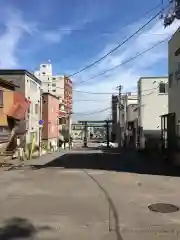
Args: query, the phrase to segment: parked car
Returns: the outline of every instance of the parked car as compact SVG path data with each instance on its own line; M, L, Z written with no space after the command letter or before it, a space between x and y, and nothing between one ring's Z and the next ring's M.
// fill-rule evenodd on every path
M118 147L118 143L115 143L109 142L109 146L110 148L114 148ZM105 141L100 143L99 142L99 147L107 147L107 141Z

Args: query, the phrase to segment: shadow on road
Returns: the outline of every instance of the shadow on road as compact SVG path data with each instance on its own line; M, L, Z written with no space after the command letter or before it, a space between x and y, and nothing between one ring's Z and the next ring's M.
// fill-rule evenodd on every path
M151 158L144 156L140 155L139 153L130 151L128 152L117 153L111 150L112 151L105 151L101 153L97 152L91 153L86 152L84 153L72 153L66 154L44 165L43 168L49 167L54 168L58 167L72 169L94 169L111 171L124 172L143 174L155 175L176 176L180 176L180 168L176 167L171 164L164 161L160 158L156 157L151 157Z
M36 233L42 230L51 230L51 228L49 227L43 226L45 227L36 228L29 220L22 218L15 217L5 221L3 226L0 229L0 240L4 240L23 239L35 239L32 237L34 237Z

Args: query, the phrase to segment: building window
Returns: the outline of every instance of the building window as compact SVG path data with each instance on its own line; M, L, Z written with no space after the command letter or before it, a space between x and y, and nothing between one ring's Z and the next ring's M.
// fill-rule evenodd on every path
M67 124L66 123L66 122L65 118L59 118L59 125Z
M56 87L56 83L52 83L52 86L55 87Z
M176 56L180 55L180 48L178 48L175 53L175 57Z
M30 107L30 113L33 114L34 113L33 104L31 104Z
M56 89L51 90L54 92L56 92Z
M38 114L39 112L39 105L37 104L35 104L35 114Z
M159 85L159 93L164 94L168 92L168 84L166 83L161 82Z
M41 73L44 75L47 73L43 72Z
M30 89L33 91L37 91L37 84L33 81L31 79L30 84Z
M0 90L0 106L3 106L3 92L4 91Z
M169 88L171 88L173 79L173 74L171 74L173 73L169 74Z
M42 65L43 68L46 68L46 65Z

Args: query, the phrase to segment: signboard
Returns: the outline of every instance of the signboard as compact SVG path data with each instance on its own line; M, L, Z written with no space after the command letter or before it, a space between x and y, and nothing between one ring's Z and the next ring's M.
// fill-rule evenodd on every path
M44 124L44 120L40 119L42 120L39 120L39 125L43 125Z

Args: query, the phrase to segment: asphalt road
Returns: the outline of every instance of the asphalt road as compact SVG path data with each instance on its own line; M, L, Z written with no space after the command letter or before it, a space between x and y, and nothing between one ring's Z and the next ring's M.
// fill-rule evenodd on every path
M27 168L8 171L1 170L0 179L0 221L1 225L0 234L0 239L6 240L15 239L11 236L17 236L17 239L47 239L51 240L60 239L67 240L71 239L75 240L88 239L98 240L103 239L131 240L174 239L172 240L180 239L180 212L162 214L162 213L149 212L148 205L153 203L162 202L174 204L180 206L179 175L179 171L168 166L163 166L154 159L148 159L140 158L133 153L118 154L105 152L101 153L95 151L90 153L80 152L66 155L51 162L46 164L43 168Z

